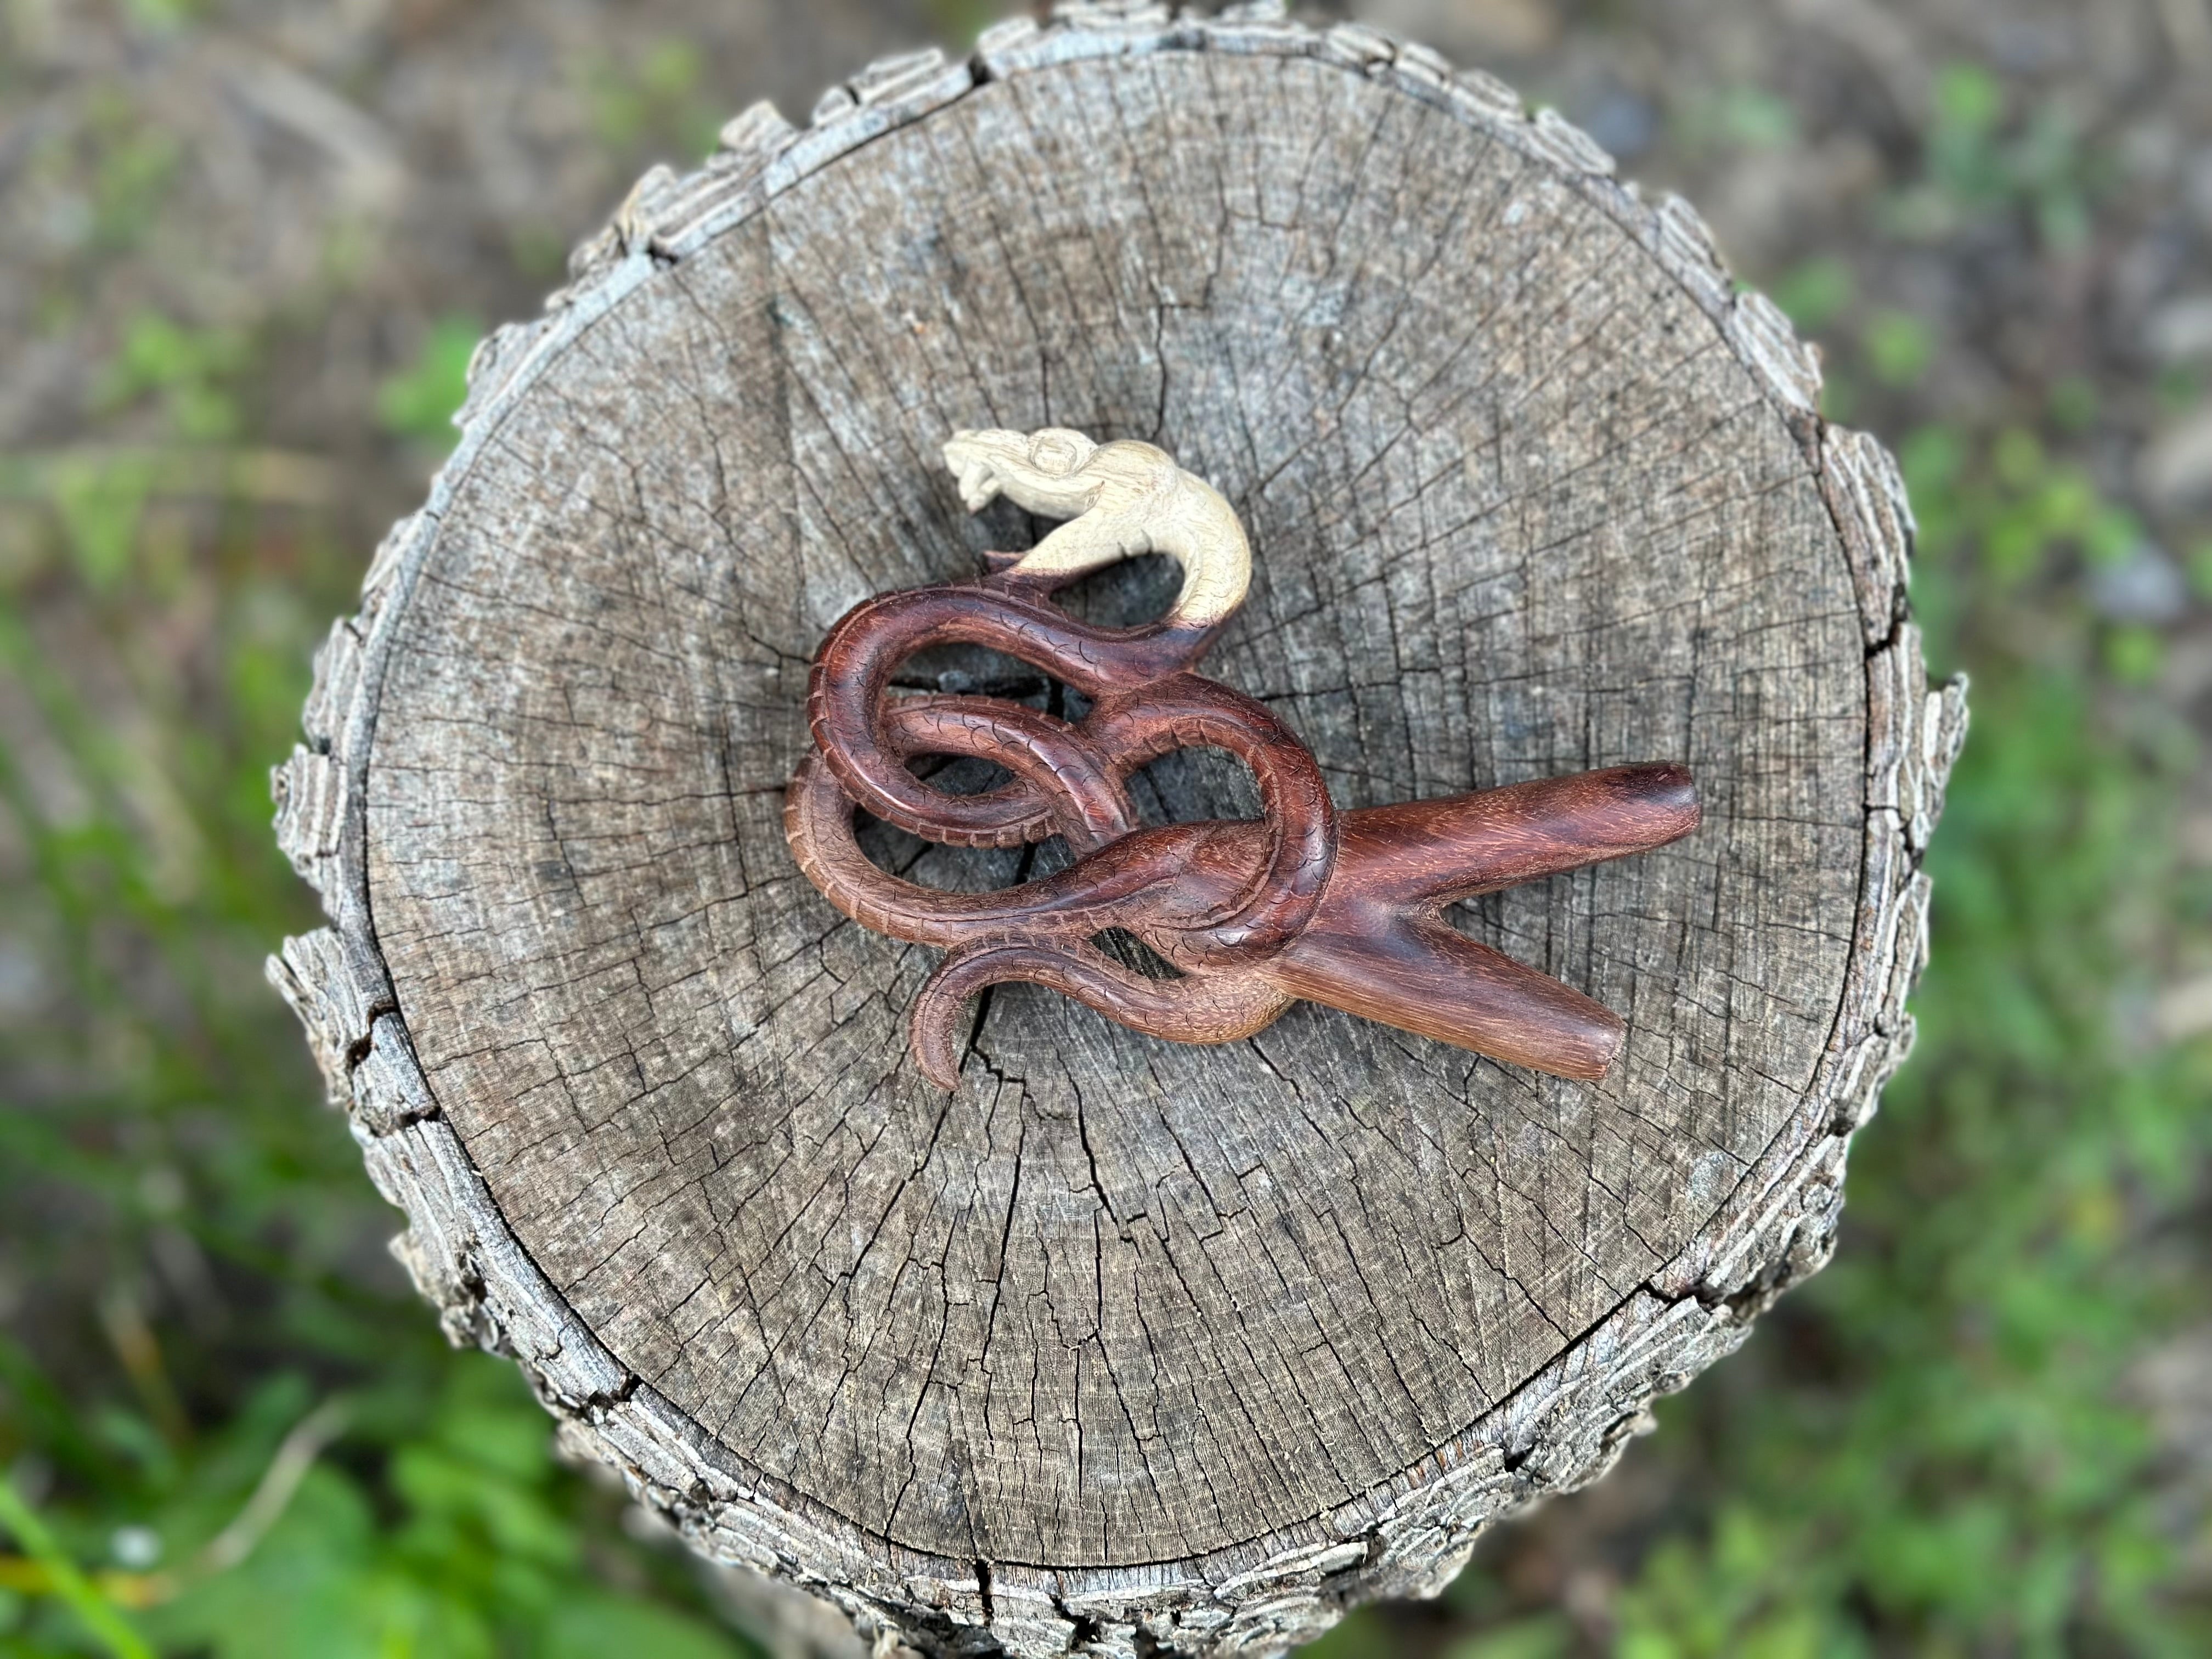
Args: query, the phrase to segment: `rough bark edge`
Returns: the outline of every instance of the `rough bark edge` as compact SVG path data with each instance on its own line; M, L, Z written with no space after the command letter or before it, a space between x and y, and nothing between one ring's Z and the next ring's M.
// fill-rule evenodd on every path
M334 926L284 943L268 975L297 1013L379 1188L410 1222L392 1247L453 1340L514 1357L552 1414L568 1450L609 1464L702 1553L789 1579L836 1604L881 1652L902 1639L933 1653L1265 1654L1317 1636L1361 1601L1437 1593L1462 1567L1480 1531L1508 1513L1596 1478L1650 1422L1648 1405L1740 1345L1758 1313L1832 1252L1846 1150L1913 1040L1905 999L1925 959L1928 881L1919 866L1966 723L1963 678L1931 692L1904 593L1913 526L1894 462L1872 438L1829 427L1818 417L1819 362L1768 300L1736 290L1708 229L1678 197L1648 204L1595 143L1548 109L1530 112L1503 82L1363 24L1310 30L1262 0L1206 16L1145 4L1064 5L1048 26L1016 18L987 31L963 62L929 51L879 62L823 96L804 131L758 105L726 125L719 153L689 178L660 167L641 179L607 228L577 250L543 318L495 330L473 357L459 443L421 510L397 524L372 560L358 616L337 622L319 653L301 744L272 775L279 843L321 896ZM1851 957L1832 1033L1803 1106L1686 1249L1498 1407L1418 1464L1338 1510L1199 1559L1062 1572L930 1556L885 1543L740 1464L653 1388L626 1372L568 1307L507 1227L418 1066L368 918L363 783L392 627L460 478L542 367L661 266L679 261L838 156L987 82L1075 60L1166 51L1310 57L1420 98L1558 171L1680 283L1761 386L1814 468L1844 548L1864 626L1868 677L1867 836Z

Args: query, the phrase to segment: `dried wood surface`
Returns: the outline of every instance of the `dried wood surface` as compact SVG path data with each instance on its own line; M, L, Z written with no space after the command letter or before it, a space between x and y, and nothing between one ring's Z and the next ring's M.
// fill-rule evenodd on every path
M1738 1344L1757 1310L1831 1248L1847 1141L1907 1048L1927 890L1917 866L1965 719L1961 689L1929 692L1901 594L1910 521L1888 458L1816 417L1817 368L1769 303L1735 291L1692 212L1624 188L1589 140L1494 83L1365 29L1089 8L990 31L969 60L901 59L833 92L801 131L756 111L698 175L650 174L538 322L500 330L478 353L461 444L423 510L396 528L320 657L304 744L278 774L280 836L333 920L275 958L380 1184L410 1220L396 1247L453 1334L514 1355L579 1449L614 1463L702 1550L805 1583L888 1642L1024 1653L1269 1650L1318 1632L1352 1600L1437 1588L1493 1518L1600 1473L1663 1392ZM1706 824L1677 847L1480 901L1462 925L1627 1017L1624 1058L1599 1086L1544 1079L1310 1006L1223 1049L1158 1044L1027 986L992 994L951 1097L913 1070L900 1023L928 957L846 924L793 867L778 823L782 786L805 746L805 663L830 622L866 593L958 576L1033 529L1007 508L970 520L936 451L954 428L1052 424L1158 442L1235 503L1255 549L1254 591L1209 671L1273 705L1310 743L1346 809L1651 758L1692 766ZM883 854L945 885L1010 880L1020 859L885 838ZM1235 809L1219 769L1162 763L1154 805L1181 815ZM1140 606L1146 573L1124 567L1095 603Z

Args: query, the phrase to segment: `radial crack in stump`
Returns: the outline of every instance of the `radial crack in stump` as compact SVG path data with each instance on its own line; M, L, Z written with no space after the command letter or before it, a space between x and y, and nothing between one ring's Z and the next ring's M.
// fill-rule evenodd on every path
M1819 419L1814 362L1771 304L1735 289L1690 210L1634 196L1573 128L1375 30L1088 6L988 31L969 60L910 58L858 76L802 131L755 111L699 173L649 175L540 320L498 331L477 355L459 448L320 655L305 743L278 772L279 835L331 917L272 960L384 1191L409 1217L398 1251L455 1337L513 1354L579 1449L612 1463L701 1550L804 1583L876 1632L939 1652L1264 1652L1317 1634L1355 1600L1438 1589L1491 1521L1601 1471L1658 1391L1681 1387L1830 1249L1847 1144L1911 1040L1904 1000L1924 951L1925 848L1965 720L1962 688L1929 691L1903 598L1910 517L1888 457ZM1035 984L996 985L955 1093L919 1073L900 1029L931 962L844 919L795 868L781 830L784 786L810 747L806 665L830 624L870 595L957 581L1030 528L942 461L944 434L1021 427L1158 445L1206 483L1264 553L1210 645L1206 669L1303 740L1340 819L1666 757L1697 777L1704 826L1670 846L1480 896L1449 912L1451 936L1559 982L1626 1021L1620 1057L1596 1084L1546 1076L1308 1002L1240 1042L1164 1044ZM875 861L923 886L976 893L1060 868L1054 840L918 841L891 818L860 831ZM1255 805L1235 768L1175 753L1127 786L1148 820L1237 820ZM1112 628L1158 611L1147 561L1122 559L1088 578L1086 621ZM959 645L902 669L949 696L999 683L999 659Z

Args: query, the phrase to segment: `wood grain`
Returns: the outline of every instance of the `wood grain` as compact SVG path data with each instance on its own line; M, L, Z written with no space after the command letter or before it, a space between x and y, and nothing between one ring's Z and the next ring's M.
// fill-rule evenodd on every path
M1923 952L1925 846L1965 718L1961 688L1929 694L1901 596L1909 518L1887 456L1816 417L1814 367L1769 304L1734 292L1692 212L1632 196L1573 128L1370 30L1085 8L988 33L971 61L883 65L829 97L809 130L742 117L703 173L648 177L541 321L499 331L479 354L463 441L422 513L398 527L322 656L304 746L278 774L280 836L333 918L274 959L382 1188L410 1218L398 1249L455 1335L514 1354L579 1448L614 1463L704 1550L805 1582L875 1629L939 1651L1265 1652L1317 1633L1352 1600L1437 1589L1495 1517L1601 1470L1660 1392L1733 1347L1768 1297L1826 1258L1847 1143L1911 1041L1903 1001ZM966 1087L948 1098L911 1070L898 1028L926 957L845 922L793 866L778 823L782 785L805 745L805 659L830 622L866 593L951 579L1035 530L1003 507L970 520L935 453L948 430L1055 424L1162 444L1234 504L1256 550L1252 591L1208 664L1300 732L1346 811L1668 755L1696 775L1706 825L1692 842L1469 902L1456 925L1628 1016L1627 1050L1601 1085L1547 1079L1308 1005L1245 1043L1188 1049L1138 1036L1034 986L992 994ZM1160 817L1240 816L1230 771L1163 761L1146 775ZM940 886L1002 884L1039 852L899 846L883 850ZM1158 608L1141 564L1095 578L1103 621Z

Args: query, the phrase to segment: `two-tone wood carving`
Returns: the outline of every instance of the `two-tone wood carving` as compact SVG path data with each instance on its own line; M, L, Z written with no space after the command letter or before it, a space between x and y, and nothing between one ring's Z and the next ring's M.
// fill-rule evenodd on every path
M757 107L697 173L649 174L546 308L478 350L457 449L321 653L303 744L279 771L280 836L331 917L274 961L380 1186L409 1218L397 1250L454 1336L514 1357L578 1452L607 1462L702 1551L806 1586L878 1639L967 1659L1228 1659L1309 1639L1360 1599L1437 1590L1501 1516L1591 1478L1835 1238L1846 1147L1907 1048L1928 887L1919 867L1964 720L1960 689L1930 690L1904 593L1911 521L1889 458L1821 417L1816 362L1775 307L1734 282L1686 204L1628 189L1590 139L1488 78L1364 27L1308 30L1255 0L1215 16L1142 4L1079 5L856 75L797 127Z
M911 1042L922 1070L943 1088L958 1086L964 1000L993 983L1024 981L1054 988L1137 1031L1191 1043L1221 1043L1254 1035L1303 998L1565 1078L1601 1079L1620 1048L1623 1023L1599 1003L1450 927L1441 912L1454 902L1665 844L1693 830L1699 816L1689 774L1677 764L1632 765L1338 816L1314 756L1265 704L1197 673L1196 665L1243 601L1251 577L1249 541L1228 501L1154 446L1055 429L957 433L944 453L971 511L1003 495L1034 514L1070 520L1025 555L992 554L982 580L902 591L861 602L833 627L812 667L808 707L816 747L797 770L786 807L786 834L807 876L847 915L893 938L947 949L914 1005ZM1000 848L1061 836L1081 862L1003 893L945 893L888 874L868 859L853 832L854 805L933 843ZM1129 774L1164 753L1217 746L1249 764L1260 792L1262 818L1140 826L1125 784ZM1088 702L1073 722L1006 699L944 693L888 697L894 672L918 651L953 641L994 649L1048 672ZM1086 627L1051 603L1053 591L1109 564L1149 551L1170 555L1183 570L1181 590L1164 617L1133 629ZM953 795L915 775L912 762L953 755L993 761L1012 780L985 793ZM1180 972L1171 980L1134 972L1094 942L1109 928L1127 930Z

